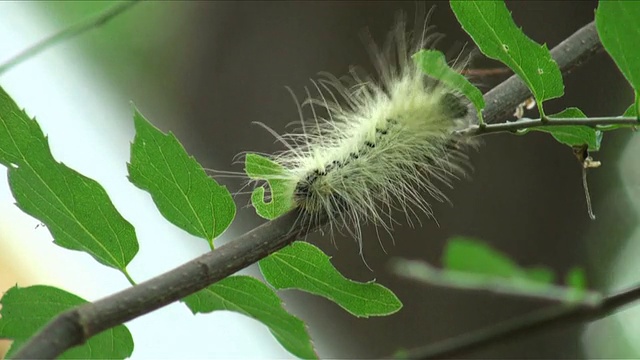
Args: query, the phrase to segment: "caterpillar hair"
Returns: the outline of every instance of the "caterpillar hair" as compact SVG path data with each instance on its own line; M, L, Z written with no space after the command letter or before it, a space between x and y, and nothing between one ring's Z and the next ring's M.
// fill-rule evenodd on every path
M365 75L360 69L351 69L348 75L340 78L323 72L317 80L312 80L315 96L307 89L307 99L299 104L299 108L308 108L313 117L301 120L302 126L294 132L276 136L288 149L272 156L272 160L282 166L284 172L271 178L284 181L294 204L303 209L304 223L310 224L325 216L332 231L346 232L357 240L362 254L362 226L369 223L383 227L389 234L395 222L392 215L395 210L403 212L411 226L413 217L419 220L416 210L434 218L429 199L442 202L448 200L440 188L444 186L451 187L451 181L465 174L466 158L463 151L473 141L460 135L456 135L456 131L469 126L475 118L466 98L423 73L410 57L422 48L432 45L437 35L426 36L427 26L423 27L422 32L407 33L405 20L400 15L382 50L371 44L370 50L377 72L377 77ZM456 70L461 70L466 64L454 64Z

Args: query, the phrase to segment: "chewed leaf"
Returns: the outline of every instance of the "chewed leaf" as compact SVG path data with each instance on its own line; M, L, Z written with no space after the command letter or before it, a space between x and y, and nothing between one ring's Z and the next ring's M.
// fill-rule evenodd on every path
M101 263L119 270L126 274L126 266L138 252L138 244L133 226L122 217L115 208L104 189L97 182L82 175L55 160L50 152L48 142L37 123L20 110L4 90L0 88L0 163L8 167L9 184L17 204L22 210L41 221L47 226L57 245L70 249L84 251Z
M269 199L265 198L265 187L258 187L253 190L251 200L253 205L260 216L267 219L273 219L283 214L292 209L293 205L290 189L288 189L286 182L282 180L278 180L277 176L283 173L282 167L278 164L265 157L251 153L246 155L245 164L245 170L248 176L254 180L266 180L269 185L270 191Z
M505 255L491 248L478 240L460 237L449 239L443 258L444 267L449 270L506 278L518 278L536 282L549 283L553 281L553 273L548 269L539 267L528 269L519 267L515 262Z
M529 88L537 101L541 115L544 115L541 105L545 100L556 98L564 95L564 87L561 73L556 62L552 58L546 45L539 45L529 38L517 27L503 1L456 1L449 2L451 7L463 28L471 37L485 55L491 58L501 61L514 71L525 83Z
M131 161L128 165L129 179L136 186L149 192L162 215L170 222L193 235L206 239L212 248L214 239L227 229L235 215L235 205L229 191L208 176L194 158L188 155L183 147L172 133L164 134L152 125L136 110L134 116L136 135L131 147Z
M311 244L298 241L260 261L259 265L265 279L277 289L289 289L294 288L324 297L334 302L356 317L384 316L400 311L402 304L393 292L379 284L373 282L365 283L356 282L346 278L336 270L330 262L330 258L319 249Z
M24 288L14 287L10 289L5 293L0 301L1 306L0 313L0 338L12 339L13 343L7 355L8 359L33 335L57 315L68 309L87 303L84 299L60 289L54 287L38 285ZM89 339L84 345L67 350L58 358L65 359L124 359L130 357L134 346L131 334L124 325L118 325Z
M236 312L258 320L268 327L270 331L279 343L292 354L301 358L317 358L312 342L305 325L302 321L285 310L280 299L273 290L255 278L244 276L230 276L202 290L183 299L193 313L207 313L220 310L226 310Z
M603 132L588 126L574 125L562 126L543 126L530 128L518 131L518 134L525 134L531 131L537 131L549 133L560 143L573 147L577 147L587 144L590 151L598 151L600 147L603 136ZM577 108L568 108L561 112L550 116L549 122L553 122L553 119L572 118L586 118L585 114Z
M640 52L636 49L640 40L640 24L638 20L640 17L640 2L634 1L600 1L596 13L596 25L600 38L605 49L611 56L625 77L630 83L637 93L640 93Z
M485 106L484 98L480 90L469 82L465 77L447 65L444 55L440 51L430 50L422 50L412 56L414 60L423 71L430 76L442 82L451 88L458 91L467 97L474 105L477 111L479 122L482 123L482 110Z

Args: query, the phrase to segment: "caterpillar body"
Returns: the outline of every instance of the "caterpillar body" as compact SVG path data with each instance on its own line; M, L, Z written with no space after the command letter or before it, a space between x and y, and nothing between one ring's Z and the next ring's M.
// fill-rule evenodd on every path
M307 89L308 98L302 102L301 107L308 107L313 116L308 120L302 119L302 127L294 132L276 136L288 149L274 155L272 159L283 168L282 174L272 177L284 181L293 203L305 210L306 222L311 223L321 215L328 217L331 230L346 231L358 241L362 252L362 225L372 223L390 232L395 222L391 212L398 210L404 212L410 225L412 216L419 220L415 210L434 217L425 193L435 201L446 201L446 197L440 189L441 185L450 186L451 180L465 174L464 148L472 141L457 135L455 131L469 126L474 119L467 100L459 94L425 75L411 59L411 55L432 41L433 37L422 36L416 40L406 33L404 22L400 19L382 51L373 45L371 51L377 69L378 79L363 74L354 68L347 76L340 78L327 74L312 82L317 94L313 97Z

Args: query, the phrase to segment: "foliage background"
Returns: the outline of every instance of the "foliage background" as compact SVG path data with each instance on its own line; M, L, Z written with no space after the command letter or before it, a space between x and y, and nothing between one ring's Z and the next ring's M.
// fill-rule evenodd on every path
M52 152L62 161L104 184L119 210L138 227L141 222L151 227L162 221L155 214L137 215L129 203L151 201L128 184L124 170L133 130L128 103L130 99L163 131L171 130L206 168L241 171L241 165L231 166L233 155L246 150L269 152L280 149L269 133L249 123L260 120L281 133L287 123L297 120L296 107L284 87L289 85L300 98L309 79L322 70L342 75L352 63L367 66L370 62L359 33L368 26L374 39L382 42L401 8L413 18L415 2L311 2L281 3L243 2L150 2L141 4L108 25L49 51L49 55L72 52L80 65L35 59L54 71L64 66L86 70L85 78L97 78L110 89L108 93L75 93L75 108L87 108L91 103L109 100L120 115L105 119L95 112L81 124L69 123L76 133L58 124L42 125L50 137ZM365 257L373 273L362 263L353 240L336 237L337 249L326 236L315 235L308 239L332 256L334 264L349 278L365 281L373 278L395 291L405 305L400 313L386 318L356 319L326 300L296 292L284 296L290 309L308 323L321 357L375 357L394 352L397 348L421 345L492 324L546 305L539 302L427 287L393 277L385 266L391 257L421 258L437 265L447 238L454 235L467 235L483 239L526 266L546 265L563 274L576 264L586 267L591 286L601 289L614 289L638 280L633 261L640 251L635 200L640 172L633 155L640 143L625 132L608 133L596 158L604 165L588 174L597 221L590 221L586 213L578 163L567 149L543 134L488 136L479 151L471 155L475 171L448 193L454 205L433 204L439 226L428 220L418 230L403 226L394 233L395 243L382 235L383 252L372 228L365 235ZM630 357L638 354L623 334L638 328L637 309L620 313L628 320L621 324L616 316L585 326L570 326L520 341L506 343L473 355L479 358L514 357ZM632 100L631 92L611 60L602 53L565 78L566 96L547 105L550 115L568 106L578 106L589 116L619 115ZM532 39L552 47L592 19L597 2L528 2L506 2L516 21ZM129 270L140 280L170 268L206 250L206 245L165 225L158 237L139 229L141 251ZM188 318L181 325L206 331L219 327L224 315L209 315L191 319L187 312L174 306L131 323L136 345L134 356L171 353L174 318ZM50 33L111 5L111 2L42 2L26 4L46 22L52 22ZM1 248L10 243L36 243L55 266L96 267L78 254L50 249L45 231L31 231L37 238L11 237L13 223L3 222L0 228ZM92 300L127 285L117 275L107 271L82 277L63 287ZM447 36L437 47L454 55L468 40L445 2L437 4L431 23ZM2 260L1 282L5 288L18 281L44 282L35 262ZM244 208L226 235L229 239L261 222L251 209ZM82 143L83 131L104 132L107 137L104 143ZM27 91L14 99L42 121L51 107L38 111L27 106ZM212 347L226 340L207 333L192 335L194 345L200 338ZM255 342L257 336L238 327L238 347ZM145 334L147 327L164 328L166 342ZM28 67L27 63L0 78L3 86ZM233 191L243 186L235 179L219 179ZM277 351L278 345L257 325L265 339L261 342ZM488 89L503 78L482 78L477 80ZM227 356L211 348L190 354ZM233 326L227 324L219 336L233 336ZM475 67L490 67L496 64L478 58ZM227 316L234 323L252 321L238 316ZM175 246L173 257L160 252ZM238 205L248 204L248 197L239 196ZM63 151L63 142L72 142L75 146ZM107 151L114 151L116 156L106 159ZM13 207L9 199L0 206ZM140 349L154 347L151 353Z

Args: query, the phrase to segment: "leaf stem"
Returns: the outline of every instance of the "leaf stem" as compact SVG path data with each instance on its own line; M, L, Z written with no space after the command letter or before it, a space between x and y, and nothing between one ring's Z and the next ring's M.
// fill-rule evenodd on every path
M131 285L134 286L138 284L133 280L133 279L125 268L125 269L122 270L122 272L125 276Z
M115 5L94 17L89 18L72 25L24 50L10 59L0 66L0 76L15 66L40 53L50 47L56 44L82 34L87 31L104 25L111 20L140 2L142 0L133 0L120 3Z

